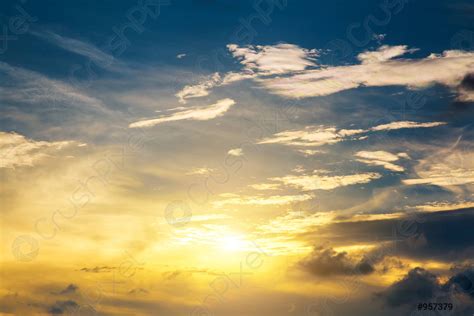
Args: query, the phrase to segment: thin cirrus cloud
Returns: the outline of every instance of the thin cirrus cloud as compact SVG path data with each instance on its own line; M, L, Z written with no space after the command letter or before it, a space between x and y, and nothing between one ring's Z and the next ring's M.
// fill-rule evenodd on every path
M0 100L11 102L34 104L41 105L45 103L52 103L59 104L65 107L73 105L80 107L94 108L106 111L105 107L101 101L84 93L65 83L57 80L50 79L45 76L35 72L18 67L15 67L0 61L0 76L6 76L5 83L0 84Z
M370 165L381 166L388 170L398 172L403 172L405 169L401 166L394 163L401 158L409 159L409 156L405 153L402 152L397 154L393 154L385 151L360 151L355 154L356 157L358 157L357 161Z
M208 106L196 107L192 107L188 109L175 112L169 115L164 115L158 118L156 118L138 121L130 124L129 127L132 128L150 127L167 122L177 121L182 120L198 120L200 121L213 119L221 116L231 108L235 103L233 99L226 98L218 101L214 104Z
M388 46L384 45L373 51L367 51L360 53L357 57L359 64L339 66L317 65L317 58L320 52L315 49L307 49L291 44L282 44L262 46L258 45L250 45L243 47L230 43L227 47L231 54L242 64L243 68L240 72L231 72L222 76L216 73L198 84L185 87L175 95L184 103L186 98L205 96L209 94L212 88L245 79L253 79L270 92L288 98L300 98L324 96L350 89L361 87L404 86L411 88L422 88L438 84L444 85L458 92L458 101L472 100L472 91L468 89L462 84L466 77L471 73L474 66L474 53L457 50L448 50L438 54L431 54L424 58L416 59L404 59L399 57L418 51L405 45Z
M225 194L223 199L213 202L213 206L220 207L227 205L252 205L256 206L275 205L285 205L297 202L301 202L309 200L315 197L310 194L288 195L259 196L242 196L231 194L229 195Z
M268 137L258 141L258 144L279 144L308 147L315 146L320 146L328 144L332 144L349 139L364 139L364 136L356 136L358 135L367 133L372 131L377 132L377 131L392 130L411 128L430 128L445 125L445 122L430 122L422 123L410 121L398 121L380 125L367 129L338 129L334 127L322 126L308 126L301 130L292 130L280 132L275 134L271 137Z
M89 43L75 39L63 36L50 31L32 31L31 34L65 50L88 58L95 62L99 66L106 68L115 61L114 57L104 52L95 46Z
M23 167L27 166L32 167L41 160L51 156L52 154L61 150L68 146L76 144L74 141L58 141L54 142L42 141L37 141L29 139L22 135L12 132L11 133L5 132L0 132L0 168L10 168ZM81 146L84 144L80 144L77 146Z
M298 188L304 191L323 190L330 190L341 187L357 184L365 184L382 177L379 173L370 172L372 173L363 173L357 174L336 176L316 174L306 175L287 175L287 176L271 178L270 180L282 183L287 186Z

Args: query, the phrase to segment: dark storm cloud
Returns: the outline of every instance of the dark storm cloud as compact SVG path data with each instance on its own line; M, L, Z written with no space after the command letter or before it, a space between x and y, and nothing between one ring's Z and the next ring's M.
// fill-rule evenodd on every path
M343 245L348 241L352 243L379 242L384 251L385 255L397 255L421 259L432 259L449 262L471 258L474 254L474 234L471 233L474 226L474 209L465 209L444 212L413 214L402 218L382 220L336 223L318 230L318 236L325 236L332 244Z
M471 74L467 74L463 79L460 85L463 88L469 91L470 91L474 90L474 73L469 73Z
M459 272L450 278L449 280L445 285L445 289L453 289L469 296L474 300L474 268L471 267Z
M394 283L383 291L376 294L376 297L381 299L389 308L406 308L408 312L416 310L416 306L420 303L434 302L441 303L451 303L454 309L447 315L472 315L474 311L474 290L473 286L474 282L474 271L471 266L455 273L444 285L440 282L438 276L422 268L418 267L409 271L405 277Z
M358 261L349 257L346 252L337 252L330 248L315 248L311 254L300 262L301 267L305 270L317 276L347 275L356 275L358 274L363 275L372 273L374 269L371 263L363 259Z
M53 294L60 295L66 295L76 293L76 291L80 288L76 285L71 283L67 287L62 290L58 292L53 292Z
M403 279L393 284L382 293L380 294L385 300L389 306L398 306L406 304L415 304L419 302L425 302L433 297L441 288L435 275L421 268L416 268L408 272L408 273Z
M64 301L56 301L48 310L48 312L52 315L58 315L63 314L68 311L70 311L79 307L79 306L75 301L71 300L66 300Z

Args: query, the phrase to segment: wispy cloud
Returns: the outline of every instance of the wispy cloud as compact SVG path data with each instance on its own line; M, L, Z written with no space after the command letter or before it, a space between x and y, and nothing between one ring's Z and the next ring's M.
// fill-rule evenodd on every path
M393 86L398 85L413 88L424 88L438 83L454 89L458 87L464 77L471 72L474 66L474 53L461 51L446 51L439 55L433 54L421 59L394 59L394 57L413 51L403 46L389 47L384 45L378 51L361 53L358 57L360 64L345 66L331 66L318 69L313 69L302 71L290 76L269 78L257 78L258 82L271 92L289 98L298 98L323 96L363 86L369 87Z
M78 106L85 106L89 108L94 108L104 110L106 109L101 101L82 92L63 82L50 79L38 73L18 67L14 67L4 62L0 62L0 76L3 75L7 77L8 82L0 84L0 100L23 103L37 104L42 105L49 102L59 103L65 107L73 105Z
M76 39L63 36L50 31L32 31L31 34L40 38L67 51L86 57L94 61L96 65L106 68L112 64L116 60L113 56L104 52L95 46L89 43Z
M241 196L233 194L224 194L225 198L217 201L213 201L213 205L217 207L221 207L227 205L253 205L257 206L274 205L284 205L293 203L298 202L306 201L312 199L314 196L310 194L288 195L257 196Z
M388 130L392 130L410 128L430 128L445 125L448 123L442 122L430 122L422 123L410 121L395 121L397 122L393 122L386 124L379 125L371 128L371 130L375 131Z
M29 139L22 135L15 133L0 132L0 168L11 168L29 166L33 166L40 161L68 146L76 144L74 141L60 141L56 142L40 141Z
M408 159L409 157L406 153L402 153L394 154L384 151L359 151L354 155L359 158L358 161L369 165L381 166L389 170L397 172L402 172L405 170L403 167L393 163L397 161L401 158L405 158Z
M346 129L339 130L334 127L320 126L308 126L303 130L285 131L274 134L272 137L266 138L258 142L258 144L273 144L278 143L287 145L304 146L321 146L327 144L331 144L339 142L350 136L366 132L367 131L359 129L353 130L344 130Z
M265 138L259 141L258 144L280 144L298 146L320 146L328 144L332 144L349 139L366 139L361 137L354 137L354 136L374 131L391 130L409 128L429 128L447 124L443 122L433 122L421 123L409 121L397 121L386 124L376 126L369 129L338 129L332 126L308 126L301 130L290 130L277 133L270 137ZM302 151L302 153L309 155L317 153L313 151Z
M271 178L270 180L280 182L285 185L297 188L305 191L320 190L329 190L350 185L368 183L373 180L381 178L380 173L364 173L348 175L338 175L336 176L316 174L308 175L289 175L282 177Z
M169 115L165 115L158 118L150 119L143 120L132 123L128 126L131 128L146 127L151 127L162 123L174 121L185 120L209 120L221 116L226 112L235 104L234 100L228 98L226 99L221 99L216 103L208 106L198 107L192 107L186 110L178 111L173 113Z

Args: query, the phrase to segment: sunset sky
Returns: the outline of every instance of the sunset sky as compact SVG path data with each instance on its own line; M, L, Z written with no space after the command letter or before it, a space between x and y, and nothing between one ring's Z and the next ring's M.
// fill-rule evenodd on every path
M293 1L289 0L109 0L105 1L7 0L0 4L0 234L0 315L61 315L320 316L436 315L416 309L419 303L452 303L452 310L440 311L437 315L474 315L474 5L468 0Z

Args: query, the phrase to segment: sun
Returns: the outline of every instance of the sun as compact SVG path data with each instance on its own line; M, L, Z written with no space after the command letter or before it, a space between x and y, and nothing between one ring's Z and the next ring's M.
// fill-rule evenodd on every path
M242 251L246 249L247 243L243 236L231 234L228 234L223 236L219 238L218 243L219 248L225 251Z

